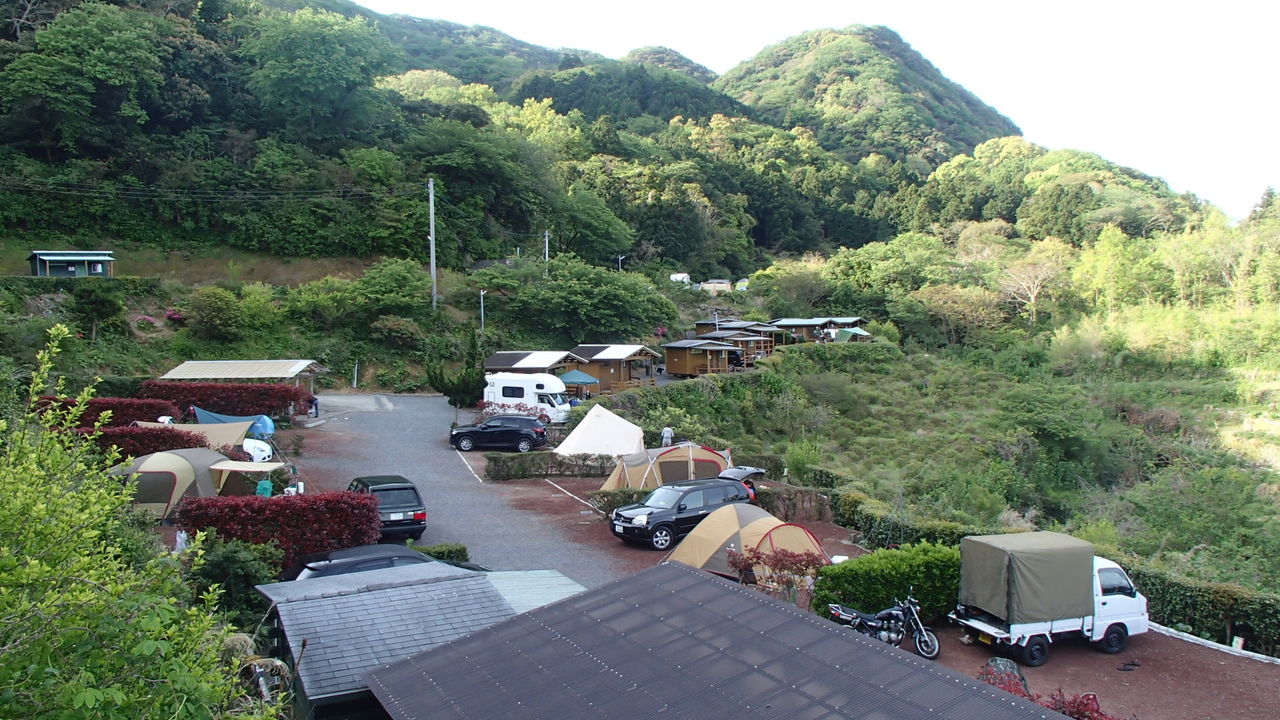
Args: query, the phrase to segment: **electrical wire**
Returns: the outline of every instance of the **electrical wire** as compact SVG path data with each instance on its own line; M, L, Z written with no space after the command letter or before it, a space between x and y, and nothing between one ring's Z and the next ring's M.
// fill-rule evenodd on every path
M109 186L98 184L0 178L0 190L46 193L79 197L145 200L187 200L203 202L255 202L275 200L332 200L377 199L422 195L425 191L417 185L391 189L382 193L348 187L340 188L303 190L241 189L219 190L184 188L168 188L149 186Z

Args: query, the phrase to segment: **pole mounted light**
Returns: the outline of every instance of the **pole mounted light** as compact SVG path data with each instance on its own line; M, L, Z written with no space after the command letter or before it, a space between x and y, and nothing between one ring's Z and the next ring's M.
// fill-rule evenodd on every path
M488 290L480 290L479 294L480 296L480 330L483 334L485 327L485 318L484 297Z
M617 258L618 266L618 270L621 271L622 269L622 260L626 257L628 256L624 255L618 255Z

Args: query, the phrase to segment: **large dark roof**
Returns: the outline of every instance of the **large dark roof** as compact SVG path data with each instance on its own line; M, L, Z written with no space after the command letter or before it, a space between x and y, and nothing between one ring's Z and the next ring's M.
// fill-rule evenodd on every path
M393 720L503 717L556 720L665 717L703 720L864 718L878 720L1039 720L1065 717L904 651L848 631L835 624L747 588L680 564L664 564L522 615L370 673L365 680Z

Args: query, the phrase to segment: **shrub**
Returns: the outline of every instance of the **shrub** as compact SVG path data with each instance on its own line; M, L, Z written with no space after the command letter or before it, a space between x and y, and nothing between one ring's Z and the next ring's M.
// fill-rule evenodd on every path
M523 415L536 418L545 423L550 423L550 417L541 408L522 403L503 404L486 401L481 401L476 404L477 411L473 420L473 424L478 424L498 415Z
M730 549L728 553L728 565L739 573L739 578L754 576L758 587L790 603L797 603L801 591L809 589L819 569L828 564L828 559L822 554L810 551L796 552L783 548L768 550L752 548L743 553Z
M171 401L160 399L147 399L116 397L96 397L87 401L78 421L78 427L94 427L105 412L110 411L110 417L107 426L127 426L136 421L154 422L160 417L166 415L176 418L179 413L177 407ZM70 407L76 405L76 400L71 398L56 398L52 396L45 396L39 399L43 406L56 402L60 407Z
M866 612L875 612L910 594L918 600L923 618L941 617L955 605L959 590L960 566L960 549L924 542L891 550L883 549L821 569L816 580L812 607L824 611L827 604L834 602L850 605Z
M153 453L176 449L204 447L208 444L204 435L175 428L147 427L106 427L101 429L94 439L95 444L106 453L112 446L118 448L121 457L139 457ZM92 429L82 428L77 431L86 434L93 433Z
M497 482L515 479L553 476L568 477L607 477L616 465L617 459L607 455L586 455L562 456L548 452L513 453L489 452L484 454L486 460L485 479Z
M233 539L221 539L215 533L211 533L202 546L204 551L200 562L187 571L187 580L197 593L204 593L216 585L222 589L217 602L219 608L228 615L229 620L243 630L251 631L267 610L270 602L254 589L256 585L276 582L280 576L282 553L273 543L255 544Z
M376 498L369 494L346 492L332 492L311 495L249 496L194 498L185 500L178 509L177 520L179 527L192 533L208 529L215 529L221 537L259 544L274 542L282 552L281 564L287 568L303 555L375 543L380 535L380 520Z
M785 464L794 483L804 485L810 484L810 470L822 457L822 452L817 443L810 440L801 440L788 445L784 453Z
M591 491L588 495L594 505L600 509L606 516L611 515L613 510L626 505L638 502L651 492L651 489L639 489L625 488L627 489Z
M1102 712L1096 696L1092 693L1070 696L1060 689L1052 693L1046 698L1029 690L1024 679L1017 672L998 669L988 664L978 673L978 679L1016 696L1029 700L1076 720L1119 720L1119 718Z
M470 561L468 549L465 545L458 543L442 543L429 546L414 546L414 549L437 560L454 565L465 563Z
M155 381L143 382L140 392L141 397L169 400L179 408L186 409L193 405L212 412L241 416L262 415L281 417L304 411L311 394L305 388L279 384L225 383L198 383Z
M918 520L894 514L891 508L886 504L858 491L849 491L837 497L834 512L834 520L837 524L859 530L863 537L863 544L869 547L890 548L909 543L927 542L956 547L964 536L994 534L1008 531L1000 528L981 527L940 520Z

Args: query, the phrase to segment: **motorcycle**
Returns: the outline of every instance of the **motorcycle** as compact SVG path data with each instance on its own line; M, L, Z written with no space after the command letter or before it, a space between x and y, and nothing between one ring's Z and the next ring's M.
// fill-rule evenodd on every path
M940 653L940 642L932 629L924 625L920 618L918 602L909 594L904 602L895 599L895 604L873 615L836 603L829 604L830 613L838 621L856 631L897 647L901 645L909 631L917 653L926 659L935 660Z

